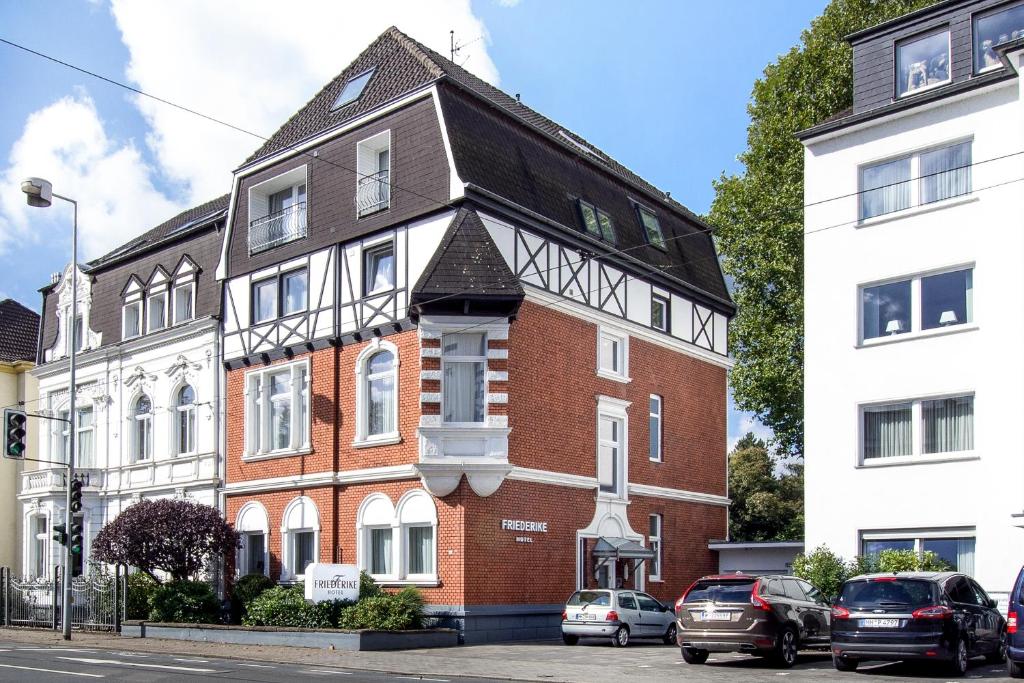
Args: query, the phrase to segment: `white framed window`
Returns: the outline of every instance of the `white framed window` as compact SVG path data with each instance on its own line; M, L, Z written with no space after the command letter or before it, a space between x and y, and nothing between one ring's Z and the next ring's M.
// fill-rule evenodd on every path
M286 316L308 310L308 276L306 268L286 272L281 275L281 291L282 295L281 304L282 315Z
M152 403L148 396L142 394L134 401L131 422L132 437L131 439L132 461L148 461L153 455L153 418Z
M994 48L998 45L1024 36L1024 3L1017 3L1007 7L1003 7L992 12L979 15L974 18L973 38L974 42L974 72L979 73L1000 68L1002 63Z
M149 296L147 302L147 332L155 332L164 329L167 325L167 297L165 292L161 292Z
M306 311L308 307L308 271L304 268L286 271L274 276L256 281L252 285L252 319L254 323L263 323L282 317Z
M654 557L650 560L649 569L649 576L650 580L655 581L661 580L662 557L662 540L663 518L661 514L651 514L649 517L649 533L648 537L650 548L654 553Z
M256 574L268 575L268 568L266 562L266 534L262 532L244 532L242 536L242 551L244 560L240 569L241 575Z
M973 322L973 267L968 267L910 276L902 279L861 286L859 290L861 333L861 342L895 337L899 335L951 328Z
M249 227L248 238L249 254L255 254L306 237L307 233L307 170L304 164L251 187L249 191Z
M362 351L356 361L357 389L357 414L356 445L370 445L374 443L394 443L399 436L398 427L398 348L385 340L375 340Z
M910 550L920 555L926 552L934 552L951 570L973 575L975 568L975 530L971 528L938 528L934 529L861 531L861 556L876 556L884 550Z
M629 381L628 374L628 334L603 326L598 326L598 348L597 371L598 376L619 381Z
M293 363L277 365L249 373L246 380L247 406L246 428L247 440L246 456L255 456L269 454L287 454L309 448L310 418L309 406L310 396L308 360L304 359Z
M173 321L175 325L191 320L194 316L194 296L195 288L192 282L180 285L174 287L174 304Z
M395 286L395 257L393 240L383 244L368 248L364 252L364 286L363 293L365 297L382 292L393 290Z
M651 301L651 326L658 331L668 332L669 328L669 301L666 297L656 294L652 294Z
M268 547L269 527L266 509L261 503L254 501L249 501L242 506L236 518L235 528L241 535L241 546L238 551L236 564L238 575L243 576L249 574L261 574L269 576L269 560Z
M943 85L951 81L950 54L950 31L944 28L938 31L899 42L896 46L896 96L900 97Z
M974 394L965 394L860 406L861 464L898 464L905 461L912 461L920 456L966 455L974 450Z
M29 566L32 577L49 577L49 568L50 530L48 517L40 514L30 518L29 525L32 540L29 551Z
M483 423L485 419L486 365L487 334L482 332L460 332L458 333L443 333L442 338L442 408L444 423Z
M433 498L423 490L415 489L404 494L396 507L383 493L370 494L361 504L357 515L358 565L378 581L388 583L437 583L437 511Z
M53 452L56 458L66 463L70 450L70 411L65 407L57 412L58 419L54 424Z
M968 140L922 150L902 157L865 165L860 167L859 217L862 221L879 216L968 194L972 192L972 142Z
M618 498L626 498L628 471L628 417L627 410L631 403L620 399L606 396L598 396L597 421L597 474L599 495Z
M76 316L74 320L73 331L73 350L76 354L81 351L84 345L85 336L84 333L84 322L82 316Z
M278 278L273 278L254 282L252 286L252 318L254 323L260 323L276 319L278 315Z
M357 217L364 217L389 208L390 204L392 173L390 135L389 129L357 143L357 186L356 199Z
M662 414L663 400L661 396L652 393L649 398L649 460L657 462L662 462L663 423Z
M308 496L301 496L292 500L286 508L282 520L282 560L281 581L298 581L303 579L307 565L319 561L320 518L318 508Z
M94 455L95 451L94 440L94 409L91 406L77 409L76 432L76 456L75 467L90 468L94 466Z
M175 452L180 455L196 453L196 409L195 390L189 385L185 385L176 392L175 401Z
M128 339L140 336L142 333L142 311L143 305L141 300L130 303L124 305L122 318L123 322L123 338Z

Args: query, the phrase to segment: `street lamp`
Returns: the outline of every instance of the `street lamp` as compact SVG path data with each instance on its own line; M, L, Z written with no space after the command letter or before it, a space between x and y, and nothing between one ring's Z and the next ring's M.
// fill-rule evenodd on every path
M22 181L21 188L26 195L29 206L44 208L51 206L54 197L71 203L74 208L71 281L72 297L70 323L69 393L70 397L69 416L71 422L68 429L69 436L68 441L69 448L67 465L65 519L66 528L69 533L73 525L72 500L72 490L71 483L75 477L74 464L77 436L76 390L77 312L77 202L69 198L52 192L52 184L45 179L32 177ZM69 541L65 546L62 580L63 597L62 602L62 619L63 639L71 640L71 602L72 545Z

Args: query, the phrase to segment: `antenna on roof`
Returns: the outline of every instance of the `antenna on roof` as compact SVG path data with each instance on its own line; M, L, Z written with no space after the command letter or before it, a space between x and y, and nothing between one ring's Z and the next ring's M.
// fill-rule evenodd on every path
M459 52L460 46L457 46L455 40L455 31L450 29L450 58L453 63L456 56Z
M520 93L516 93L515 96L517 103L521 103L521 98Z

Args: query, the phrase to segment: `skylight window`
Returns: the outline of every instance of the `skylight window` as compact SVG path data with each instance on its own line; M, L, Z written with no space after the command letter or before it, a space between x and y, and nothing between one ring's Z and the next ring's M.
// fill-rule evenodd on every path
M648 242L652 245L662 249L666 248L665 240L657 216L654 212L647 208L638 204L637 209L640 221L645 231Z
M351 78L347 81L342 91L335 102L332 109L336 109L346 105L358 99L374 72L374 68L369 70Z
M587 232L594 236L613 243L615 242L615 235L613 223L610 216L595 206L581 199L578 202L582 219Z

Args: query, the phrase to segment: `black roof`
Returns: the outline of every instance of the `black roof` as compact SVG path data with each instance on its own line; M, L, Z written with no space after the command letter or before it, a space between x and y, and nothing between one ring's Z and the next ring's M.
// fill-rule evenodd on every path
M5 299L0 302L0 362L34 361L36 357L36 350L40 318L38 314L12 299Z
M382 107L415 90L440 82L451 84L441 95L450 136L456 165L461 178L586 236L570 195L582 196L584 188L593 187L600 197L587 197L614 217L619 239L609 250L625 249L638 262L709 296L716 307L731 313L734 308L719 267L710 228L695 214L578 135L537 112L393 27L386 30L347 67L297 112L252 155L240 169ZM628 198L632 197L658 211L669 249L665 252L649 245ZM373 74L359 99L336 110L332 107L347 81L371 69ZM495 125L489 114L471 111L473 106L459 103L467 95L478 104L499 114L503 125ZM558 156L572 159L559 161L557 174L546 165ZM489 151L484 161L479 160L482 147Z
M102 256L86 264L83 270L89 273L138 254L171 239L184 235L225 215L228 207L230 195L226 194L222 196L186 210L171 218Z

